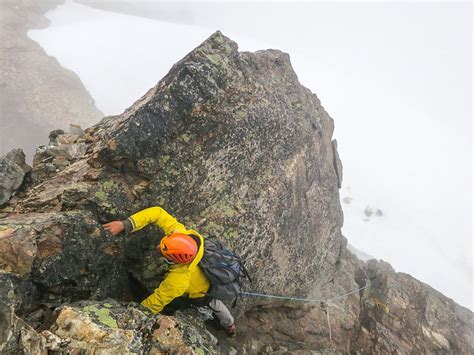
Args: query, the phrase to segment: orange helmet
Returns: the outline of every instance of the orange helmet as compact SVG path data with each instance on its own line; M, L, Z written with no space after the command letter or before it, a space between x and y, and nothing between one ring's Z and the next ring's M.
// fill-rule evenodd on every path
M179 233L174 233L170 235L163 238L160 243L160 251L165 258L173 262L185 264L191 262L197 254L197 245L193 238L188 235Z

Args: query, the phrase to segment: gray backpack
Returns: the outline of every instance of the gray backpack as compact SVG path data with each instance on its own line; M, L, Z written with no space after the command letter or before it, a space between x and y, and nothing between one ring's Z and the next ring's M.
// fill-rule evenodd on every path
M223 244L213 237L204 239L204 255L198 265L199 265L209 280L211 285L209 290L207 296L221 300L234 300L234 306L240 293L241 283L241 277L244 276L252 281L240 257L233 252L228 250Z

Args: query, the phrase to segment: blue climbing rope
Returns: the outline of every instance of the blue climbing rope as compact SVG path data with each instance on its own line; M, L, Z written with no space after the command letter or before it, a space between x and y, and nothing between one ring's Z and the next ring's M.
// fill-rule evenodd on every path
M243 296L251 296L256 297L269 298L295 301L313 303L326 303L340 299L350 295L361 291L369 287L369 282L370 281L366 280L366 285L356 290L328 299L311 299L296 297L290 297L261 293L242 291L239 293Z
M242 291L239 293L243 296L250 296L257 297L278 299L312 303L321 303L321 307L324 303L326 305L325 312L327 320L329 338L332 343L332 332L329 311L329 306L333 306L339 309L335 304L331 304L331 301L335 301L350 295L361 291L369 287L370 283L369 279L367 277L365 286L360 288L335 297L323 300L324 299L309 299L297 297L291 297L260 293Z

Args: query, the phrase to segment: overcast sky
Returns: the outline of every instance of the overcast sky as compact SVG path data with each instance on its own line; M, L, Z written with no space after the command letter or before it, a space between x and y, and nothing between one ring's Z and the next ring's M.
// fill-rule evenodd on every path
M353 198L350 204L343 204L345 215L344 234L352 244L367 253L390 262L397 270L409 273L472 309L472 5L467 2L387 2L279 3L185 4L165 3L158 12L166 15L165 22L105 12L70 3L49 13L53 23L48 29L29 33L50 54L56 56L61 64L78 74L104 113L119 114L155 84L173 64L217 29L238 42L241 51L274 48L288 52L300 82L318 95L324 107L334 119L345 176L341 196ZM364 213L366 206L383 211L383 216L367 218Z

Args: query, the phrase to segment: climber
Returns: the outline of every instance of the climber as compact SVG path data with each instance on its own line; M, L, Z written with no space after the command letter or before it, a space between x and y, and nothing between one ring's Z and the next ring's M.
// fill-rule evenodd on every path
M228 309L222 301L206 295L210 287L209 281L198 265L204 253L204 238L196 231L187 229L161 207L155 206L143 210L122 221L113 221L103 225L104 228L115 236L123 231L130 232L136 232L153 222L164 231L165 236L156 247L164 257L169 266L167 275L151 295L140 303L153 312L170 315L179 309L195 307L201 310L206 309L216 315L221 325L229 337L235 337L236 329L233 317Z

